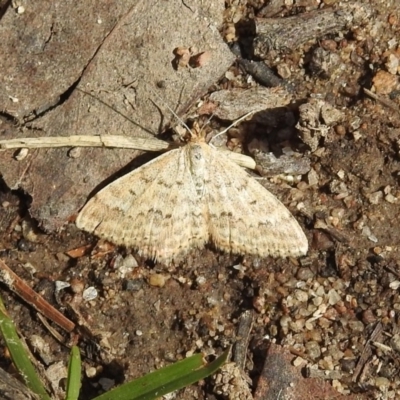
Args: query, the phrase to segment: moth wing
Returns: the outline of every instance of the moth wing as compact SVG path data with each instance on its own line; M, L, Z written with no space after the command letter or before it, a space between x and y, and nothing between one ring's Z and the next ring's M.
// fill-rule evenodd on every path
M269 256L278 257L285 257L289 256L298 257L306 254L308 250L308 241L301 227L286 207L272 194L240 167L215 149L210 148L211 156L208 165L213 176L212 185L207 192L209 217L208 221L211 240L218 249L238 254L248 254L263 257Z
M195 190L190 176L190 171L184 149L174 149L160 156L139 168L127 174L108 185L91 198L83 208L77 217L76 224L79 228L111 241L116 244L136 249L143 257L156 259L164 263L181 259L191 247L203 247L208 240L208 236L204 205L199 202L198 196L193 194Z

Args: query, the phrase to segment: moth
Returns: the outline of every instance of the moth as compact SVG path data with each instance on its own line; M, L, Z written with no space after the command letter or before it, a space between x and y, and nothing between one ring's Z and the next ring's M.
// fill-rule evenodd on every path
M81 210L76 220L77 227L119 245L137 250L141 256L167 264L180 261L193 249L201 249L210 242L216 249L235 254L263 257L297 257L305 255L308 250L308 241L301 227L286 207L273 195L245 171L220 151L205 142L204 135L196 131L191 132L191 136L186 145L169 151L111 183L92 197Z

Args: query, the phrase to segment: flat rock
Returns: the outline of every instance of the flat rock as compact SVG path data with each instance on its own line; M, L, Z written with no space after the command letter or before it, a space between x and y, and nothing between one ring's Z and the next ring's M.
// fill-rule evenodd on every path
M22 128L18 129L6 122L1 127L0 139L23 137L113 134L148 137L159 133L170 121L171 115L164 103L181 115L225 72L234 60L234 56L220 37L218 27L222 20L223 4L218 7L210 0L198 4L176 0L166 2L130 1L116 1L110 9L109 2L101 1L94 5L75 1L66 5L60 1L51 2L42 0L28 5L24 13L20 14L10 7L5 13L0 31L0 52L11 56L0 59L0 69L4 72L0 88L0 107L10 116L21 122ZM115 173L138 155L131 150L86 148L80 150L77 158L69 157L69 149L32 149L23 160L16 162L13 151L3 152L0 161L0 174L11 189L21 188L32 196L31 214L48 231L58 228L68 221L86 201L90 193L107 183ZM207 64L197 68L174 68L174 49L181 46L192 47L200 52L209 51L211 56ZM140 165L144 160L134 160L133 165Z

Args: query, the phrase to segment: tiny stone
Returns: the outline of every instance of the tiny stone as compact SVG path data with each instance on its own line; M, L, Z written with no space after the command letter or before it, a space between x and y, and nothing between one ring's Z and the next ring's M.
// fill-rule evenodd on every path
M206 282L206 278L204 276L200 276L196 278L196 283L200 286L204 285Z
M355 359L344 358L340 360L342 371L347 372L352 372L354 369L356 365Z
M362 229L362 235L366 237L371 241L375 243L379 241L378 240L374 234L373 234L368 226L364 226Z
M376 318L372 310L368 309L362 313L362 319L363 323L367 325L375 322L376 320Z
M18 250L24 252L29 252L34 250L34 244L23 238L22 238L18 240L17 245Z
M352 331L360 333L364 331L364 325L361 321L355 320L351 321L349 321L348 325L349 327Z
M319 180L317 172L313 169L311 169L307 175L307 178L309 186L316 186L318 184Z
M306 302L308 299L308 293L302 290L296 290L294 293L295 298L299 301L302 302Z
M59 292L64 289L71 286L70 285L68 282L62 281L55 281L55 292Z
M314 360L318 359L321 355L321 349L319 344L315 341L310 341L305 344L305 346L308 356Z
M386 201L392 204L396 203L398 199L390 193L386 195L385 198Z
M289 332L288 328L291 321L291 320L290 316L286 315L285 315L280 318L280 325L282 329L283 334L287 334Z
M337 174L338 177L343 180L345 177L345 171L343 171L342 169L338 171Z
M329 308L328 308L324 315L325 318L330 320L333 321L337 320L338 316L338 312L335 308L331 307Z
M230 80L234 80L235 76L233 72L229 71L228 70L225 74L225 78L230 81Z
M318 307L319 306L322 304L323 300L323 298L321 297L315 297L313 300L313 304Z
M357 141L362 138L362 133L361 135L360 131L357 130L352 133L354 141Z
M398 71L399 65L399 58L393 53L389 55L385 65L389 73L393 75L396 75Z
M293 366L298 367L300 366L305 365L306 361L301 357L296 357L293 361Z
M389 288L393 290L397 290L400 286L400 281L396 280L391 282L390 281Z
M316 329L312 329L314 330L310 330L307 334L308 339L313 341L320 342L322 339L321 332L318 330Z
M332 322L326 318L321 317L321 318L318 319L318 324L321 328L325 330L329 329L332 324Z
M385 71L380 70L376 74L373 79L373 83L375 90L377 94L388 94L392 92L398 85L398 78L397 76Z
M84 282L80 280L77 278L72 278L70 282L70 286L73 293L75 294L79 294L83 292L84 288Z
M86 368L85 372L87 377L89 378L93 378L97 375L97 371L95 367L89 367L87 368Z
M342 120L343 120L344 113L340 110L337 109L333 107L330 104L326 103L321 107L321 117L326 125L331 126L336 123Z
M378 255L382 254L383 250L381 247L377 246L373 248L373 252L377 255Z
M140 330L136 330L135 333L137 336L142 336L143 334L144 333Z
M314 273L311 270L311 269L304 267L306 268L301 268L297 271L296 278L302 281L306 281L313 278L314 277Z
M161 308L161 301L159 298L157 301L153 303L153 306L157 312L159 312Z
M379 388L385 389L386 388L390 385L390 380L384 377L377 377L375 380L375 386Z
M333 370L334 368L333 362L332 361L332 357L330 356L326 356L325 358L318 363L322 369L329 370Z
M115 380L103 377L99 379L99 384L105 392L108 392L114 385L115 387Z
M377 205L382 200L383 196L383 195L382 191L377 191L368 195L368 200L369 200L371 204L373 204Z
M346 133L346 128L342 125L336 125L335 130L336 134L340 136L344 136Z
M124 259L123 261L123 265L127 268L134 268L138 267L138 265L137 261L133 255L132 254L128 254Z
M261 313L265 313L265 297L263 296L257 296L253 297L253 306L257 312Z
M124 281L123 288L124 290L129 291L139 291L143 286L143 280L139 279L135 279L137 280L128 280Z
M165 276L161 274L151 274L149 278L149 283L151 286L160 287L164 287L168 277Z
M16 153L14 157L17 161L21 161L26 158L27 154L28 156L29 149L25 148L20 148Z
M400 353L400 334L395 334L391 339L390 343L392 348L397 352Z
M334 208L333 210L332 208L331 215L334 217L338 217L336 218L342 219L344 215L345 211L343 208Z
M34 228L32 222L27 220L24 220L22 223L22 231L23 237L27 240L31 242L36 242L38 241L38 237L34 230Z
M79 158L81 154L81 148L79 147L73 147L75 148L71 148L68 152L68 157L72 158L73 159Z
M88 287L88 288L84 290L82 296L85 301L89 301L93 300L97 297L98 293L96 289L93 287Z
M334 305L341 300L341 298L339 294L338 294L336 290L332 289L328 291L328 300L330 305Z
M235 40L236 36L236 30L234 24L229 24L225 30L224 34L225 38L225 40L229 43ZM226 75L229 73L229 74L233 75L233 73L228 71L225 75L227 79L231 80L235 77L233 76L232 78L228 78Z
M22 226L20 224L16 224L14 227L14 231L17 232L21 232L22 230Z
M277 71L278 75L284 79L288 79L291 75L290 67L285 63L281 63L277 65Z
M357 116L357 117L352 118L350 122L350 127L351 125L352 130L356 130L360 128L361 126L361 118ZM366 129L366 127L363 128Z

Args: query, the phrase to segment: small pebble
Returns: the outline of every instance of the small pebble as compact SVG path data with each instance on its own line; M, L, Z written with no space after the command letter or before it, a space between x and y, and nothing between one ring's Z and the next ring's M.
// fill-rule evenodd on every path
M301 357L296 357L293 361L293 366L298 367L306 364L306 361Z
M348 325L351 330L356 333L356 332L361 333L364 331L364 325L361 321L355 320L351 321L349 321Z
M85 373L88 378L93 378L97 375L97 371L95 367L89 367L85 369Z
M166 282L169 278L161 274L151 274L149 278L149 283L151 286L160 287L164 287Z
M34 251L35 247L34 244L23 238L22 238L18 240L17 245L18 250L23 252L27 252Z
M135 280L125 280L123 284L123 289L127 291L139 291L143 286L144 281L141 279L137 279Z
M26 148L20 148L16 153L14 157L17 161L21 161L27 157L29 150Z
M391 339L390 343L393 350L399 353L400 353L400 334L395 334Z
M379 204L379 203L383 198L383 192L381 191L377 191L368 195L368 199L370 203L375 205Z
M363 323L367 325L375 322L376 320L376 318L372 310L370 309L366 309L368 310L363 311L362 315L362 319Z
M284 79L288 79L291 75L290 66L285 63L279 63L277 67L277 71L278 75Z
M341 296L338 294L336 290L332 289L328 291L328 300L330 305L334 305L340 301L341 300Z
M75 294L79 294L83 293L84 289L84 282L81 280L77 278L72 278L70 282L70 286L73 293Z
M398 199L390 193L385 196L385 201L387 201L387 202L392 204L396 203Z
M321 349L319 344L315 341L310 341L306 343L305 346L308 356L314 360L318 359L321 355Z
M74 147L70 149L67 154L69 155L67 156L73 159L79 158L81 154L81 148L79 147Z
M306 268L299 268L298 272L297 270L296 278L302 281L306 281L313 278L314 276L314 274L310 268L308 268L304 267Z
M390 383L389 379L388 379L384 377L377 377L375 380L375 386L381 389L385 389L385 388L389 387Z
M294 295L296 299L300 302L307 302L309 297L307 292L302 290L295 290Z
M319 182L319 178L317 172L313 169L311 169L307 175L307 179L309 186L316 186Z
M88 288L84 290L82 296L85 301L90 301L95 299L96 297L97 299L98 294L97 290L93 287L88 287Z
M115 387L115 380L103 377L101 378L100 378L98 382L99 384L102 388L104 392L108 392L114 385Z
M342 136L346 135L346 128L342 125L336 125L335 127L335 131L337 135Z
M206 282L206 278L204 276L200 276L196 278L196 281L197 285L201 286L205 284Z
M373 83L375 90L377 94L388 94L390 93L397 88L399 83L397 75L393 75L390 73L382 70L377 72L373 79Z
M393 75L396 75L398 71L399 67L399 58L393 53L389 55L385 64L386 67L389 73Z

